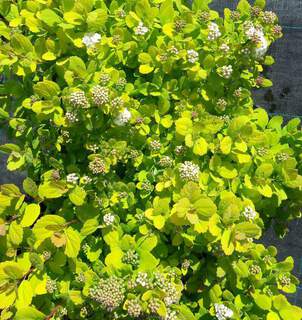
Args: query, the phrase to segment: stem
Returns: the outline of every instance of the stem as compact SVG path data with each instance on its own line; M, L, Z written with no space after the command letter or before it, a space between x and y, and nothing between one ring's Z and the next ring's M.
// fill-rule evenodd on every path
M57 305L56 307L52 309L51 313L47 316L46 315L45 320L49 320L53 317L54 317L57 312L58 312L59 308L61 308L61 305Z

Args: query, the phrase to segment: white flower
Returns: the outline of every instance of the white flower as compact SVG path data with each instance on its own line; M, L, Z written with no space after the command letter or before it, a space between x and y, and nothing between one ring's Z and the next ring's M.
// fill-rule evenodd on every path
M101 39L101 35L97 33L88 33L83 37L82 42L89 48L95 46Z
M255 210L250 206L247 206L242 213L242 214L246 219L250 220L254 220L256 218L257 214Z
M218 303L214 304L215 312L216 312L216 316L218 320L225 320L232 317L233 315L233 311L227 307L223 304L216 304Z
M190 63L194 63L198 61L199 53L192 49L189 50L187 50L188 60Z
M139 272L137 276L135 281L136 285L140 285L140 286L148 288L149 286L150 280L149 282L148 274L144 272Z
M135 34L138 35L144 35L150 30L141 22L139 22L139 24L135 29Z
M113 224L115 219L115 217L112 213L108 213L103 216L103 221L106 226L109 226Z
M219 27L216 23L212 22L211 22L208 28L209 30L208 36L208 40L212 41L215 40L221 36L221 31L220 33Z
M68 183L76 184L79 179L79 176L75 173L71 173L67 175L66 179Z
M224 43L220 46L220 50L221 50L225 53L227 53L230 49L230 47L225 43Z
M257 48L255 50L255 54L257 58L262 58L266 53L268 49L268 42L263 34L259 37L259 43L258 41Z
M222 77L226 78L224 79L229 79L231 76L233 72L233 69L231 65L227 65L229 66L225 66L221 67L221 73Z
M114 123L118 126L123 126L128 123L131 118L131 113L126 107L125 110L118 115L114 120Z
M199 166L190 161L186 161L180 165L179 169L180 177L185 181L198 181L200 172Z
M86 176L83 176L81 180L83 184L88 184L92 182L92 178L88 177L90 176L84 175Z

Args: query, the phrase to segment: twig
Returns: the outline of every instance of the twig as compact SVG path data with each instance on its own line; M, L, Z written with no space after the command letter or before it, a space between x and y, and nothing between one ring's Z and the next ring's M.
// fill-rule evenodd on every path
M54 317L57 312L59 309L60 307L61 309L61 305L57 305L51 312L48 316L46 316L45 320L49 320L53 317Z

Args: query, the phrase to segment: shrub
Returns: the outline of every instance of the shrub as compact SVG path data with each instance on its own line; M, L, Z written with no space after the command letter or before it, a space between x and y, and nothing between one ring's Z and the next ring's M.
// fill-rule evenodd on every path
M301 205L301 132L299 120L295 119L284 125L281 117L269 118L264 109L253 109L252 88L271 86L271 81L263 76L263 66L274 64L274 58L266 54L269 45L282 35L275 13L264 11L265 0L257 0L253 7L245 0L241 0L236 11L225 10L224 19L208 7L210 0L195 0L191 9L180 0L88 0L22 1L4 1L0 4L1 68L5 81L1 88L1 117L9 126L15 141L2 146L1 150L9 154L7 166L9 170L26 170L28 176L23 183L24 195L16 186L9 184L1 186L0 265L1 292L0 297L1 319L166 319L214 319L275 320L302 319L302 310L290 304L281 292L293 293L298 282L291 272L294 260L290 257L281 262L276 261L276 249L254 242L273 221L279 234L285 234L287 220L299 217Z

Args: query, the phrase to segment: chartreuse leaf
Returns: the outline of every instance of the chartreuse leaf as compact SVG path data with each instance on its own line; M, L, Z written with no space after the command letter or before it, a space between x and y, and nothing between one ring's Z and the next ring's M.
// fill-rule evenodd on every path
M19 33L15 33L11 38L11 45L16 52L20 53L24 53L26 54L33 51L33 46L30 41L29 38Z
M227 136L223 138L220 143L220 148L223 154L229 154L231 151L232 145L232 141L231 137Z
M38 189L39 196L42 198L49 198L47 199L57 198L61 197L64 193L66 193L68 189L67 189L66 185L62 182L55 182L49 181L51 182L46 182L40 185Z
M162 24L163 25L167 23L171 22L174 20L174 16L173 1L171 0L165 0L161 5L159 12L159 17Z
M107 255L105 259L105 263L109 268L116 269L122 269L123 267L122 259L123 255L123 251L118 247L114 247L110 250L112 251Z
M72 258L76 258L79 252L80 248L81 240L79 232L71 227L69 227L65 230L66 242L65 253L68 257Z
M257 292L253 294L253 297L258 307L264 310L270 310L272 306L272 301L271 297L268 296L264 294L258 293Z
M73 204L77 205L75 206L80 206L84 204L85 203L86 193L84 189L78 186L76 186L69 194L69 198Z
M240 0L237 7L238 11L244 14L245 14L249 13L250 7L250 5L248 1L246 0Z
M6 291L0 292L0 309L4 309L9 307L13 305L15 301L16 297L16 293L14 289L14 287L8 287Z
M139 72L143 74L147 74L151 73L154 69L154 67L153 67L148 64L142 64L144 65L140 65L139 70Z
M244 222L236 225L236 231L237 231L246 235L246 237L248 237L252 238L257 237L261 235L261 228L257 225L251 222Z
M27 280L23 280L18 288L17 292L17 296L16 305L17 309L21 309L30 305L32 301L33 295L33 293L31 285L29 281Z
M292 320L301 320L302 318L302 309L296 306L290 305L286 306L284 306L280 311L279 309L279 313L282 319L285 320L291 319Z
M23 182L23 188L25 192L29 195L34 198L38 195L38 188L36 184L31 178L27 177Z
M218 303L221 299L222 291L219 285L217 284L215 284L209 291L209 295L212 303Z
M58 95L60 91L60 87L54 82L49 80L45 80L43 81L38 83L34 85L34 91L39 97L51 100L52 99L58 96Z
M50 9L45 9L43 10L38 12L37 17L44 23L48 26L51 27L53 27L61 22L63 22L62 21L61 17L56 14L55 11L54 11Z
M46 316L46 315L36 309L36 308L28 306L29 307L25 307L18 310L14 318L16 320L44 320Z
M205 139L201 137L195 141L193 149L194 154L201 156L206 154L208 149L208 145Z
M196 318L189 308L185 305L179 305L174 308L179 312L178 317L181 320L196 320Z
M22 242L23 238L23 230L22 226L15 221L14 221L10 224L8 236L10 241L15 245L19 245Z
M192 132L193 124L191 119L183 117L183 118L178 119L175 123L176 125L176 132L181 135L184 136L191 133Z
M222 248L225 254L227 255L231 255L235 249L233 241L234 241L234 237L233 233L231 229L225 229L222 236L221 241Z
M270 311L267 315L267 316L266 320L280 320L280 318L276 312Z
M40 214L40 206L37 204L30 204L26 206L24 215L21 221L21 226L24 227L28 227L32 225L36 220Z
M89 30L97 32L103 28L106 22L108 17L107 10L105 9L96 9L96 10L89 12L87 16L87 23Z
M254 5L255 6L256 6L260 8L264 9L266 5L266 0L255 0Z

